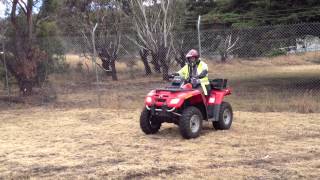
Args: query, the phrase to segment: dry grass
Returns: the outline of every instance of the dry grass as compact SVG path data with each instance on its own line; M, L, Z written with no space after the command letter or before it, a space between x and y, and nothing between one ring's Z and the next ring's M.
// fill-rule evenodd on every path
M231 130L227 131L215 131L209 123L205 123L204 129L199 139L187 140L181 139L177 126L165 124L157 135L146 136L140 130L138 120L140 111L134 110L79 109L66 110L59 109L33 108L34 109L2 111L0 119L0 179L34 178L39 179L47 178L51 179L98 178L141 179L216 179L220 178L227 179L317 179L320 175L320 114L313 114L305 115L293 113L263 113L235 112L235 120Z
M14 110L1 112L0 125L0 163L0 178L68 178L112 178L131 179L156 178L183 179L216 178L244 178L255 179L259 178L300 179L315 179L320 176L319 170L320 166L320 114L305 115L292 113L261 113L235 112L235 121L230 131L214 131L210 124L206 123L201 137L193 140L182 140L177 127L171 125L165 125L157 135L145 136L140 130L138 123L139 111L121 111L101 109L80 109L66 110L38 108L24 110Z
M210 78L217 78L221 77L229 79L229 83L232 88L234 93L228 99L236 110L244 111L265 112L290 112L309 113L320 112L320 65L315 60L320 57L320 53L309 53L302 55L293 55L261 60L234 60L227 64L223 64L208 60L204 60L209 64ZM143 67L141 63L135 65L126 73L127 66L124 60L117 64L119 74L119 81L115 82L111 81L111 78L104 75L99 76L102 82L97 92L95 77L91 70L79 72L72 71L67 74L55 74L50 76L50 80L53 88L57 91L58 97L57 101L45 105L61 108L88 107L96 107L98 103L98 94L100 94L101 103L102 107L116 109L131 108L135 109L143 105L144 96L152 89L165 86L166 82L161 81L161 75L156 75L145 77ZM75 65L80 58L75 55L68 55L67 60L75 70ZM0 102L0 107L4 108L9 105L4 104ZM39 98L41 103L35 103L42 105L45 98ZM0 96L5 94L5 91L0 91ZM25 105L18 105L23 108ZM92 63L88 60L89 65Z
M92 59L90 56L86 58L87 57L80 57L79 55L73 54L67 54L66 57L66 62L73 68L77 68L77 67L80 62L83 66L83 70L88 72L89 71L93 71L94 67L94 64L92 63ZM135 71L139 71L143 70L143 63L141 62L137 59L121 59L116 62L116 68L119 73L126 73L129 68L127 67L131 67L132 68L131 70L137 72ZM101 65L101 61L98 57L97 59L97 63Z
M277 57L272 59L258 60L254 61L244 60L240 61L236 60L226 64L217 63L213 61L205 60L209 65L210 73L210 78L217 78L219 77L228 78L234 94L227 99L231 102L236 110L262 112L292 112L307 113L320 112L320 64L311 63L311 58L318 54L310 53L304 54L306 55ZM161 81L161 76L155 75L148 77L143 77L143 68L141 64L135 65L133 70L134 78L130 77L130 73L125 72L126 66L124 63L118 63L120 81L116 82L112 82L109 77L101 76L102 82L98 93L96 88L94 75L86 72L78 73L73 72L68 75L53 75L50 80L54 83L59 95L54 107L91 107L97 105L97 94L100 94L102 107L118 109L141 107L146 93L152 89L159 87L165 86L165 82Z
M43 104L42 99L39 104L43 107L36 107L32 104L5 104L1 106L0 129L0 179L90 179L193 179L317 179L320 174L320 66L310 59L313 55L308 54L289 60L282 57L264 61L235 61L225 64L208 61L211 73L210 78L227 77L235 93L226 100L230 101L235 111L235 119L231 131L215 131L209 123L205 123L204 130L199 138L191 140L182 140L177 126L165 124L157 135L146 136L141 132L138 121L145 94L150 90L165 85L160 76L143 77L142 64L133 65L133 75L125 72L127 67L124 61L118 64L120 81L112 82L109 77L103 76L99 91L96 90L95 77L91 72L71 72L67 74L55 74L50 77L50 81L58 95L56 101ZM77 59L75 55L70 56L71 67L76 68ZM102 108L97 108L97 94L100 94ZM306 113L312 114L299 114L295 112Z

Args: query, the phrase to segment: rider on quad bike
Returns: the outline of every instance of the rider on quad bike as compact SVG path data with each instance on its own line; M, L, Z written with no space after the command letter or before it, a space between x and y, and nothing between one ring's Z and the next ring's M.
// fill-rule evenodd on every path
M186 57L188 63L180 70L178 72L174 73L169 77L173 78L175 76L180 76L184 78L184 79L188 79L190 75L189 76L190 71L192 73L190 81L193 87L199 89L203 92L203 94L207 96L208 95L208 91L210 91L210 85L208 77L208 68L207 64L200 59L198 51L194 49L192 49L187 53Z
M145 106L142 111L140 117L140 129L146 134L153 134L159 131L162 123L173 123L179 126L181 135L187 139L199 137L202 127L202 122L207 121L212 122L213 127L218 130L226 130L230 128L233 120L233 113L231 105L228 102L224 101L225 96L231 95L231 89L227 85L227 79L208 79L208 68L207 64L200 60L198 52L195 50L190 50L190 52L186 55L188 62L181 70L171 75L171 85L164 88L157 88L150 91L145 98Z

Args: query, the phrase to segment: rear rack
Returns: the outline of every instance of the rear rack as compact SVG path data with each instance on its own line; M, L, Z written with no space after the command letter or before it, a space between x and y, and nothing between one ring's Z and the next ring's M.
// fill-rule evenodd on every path
M227 88L227 81L229 80L225 79L212 79L208 80L210 81L211 90L212 89L222 90Z

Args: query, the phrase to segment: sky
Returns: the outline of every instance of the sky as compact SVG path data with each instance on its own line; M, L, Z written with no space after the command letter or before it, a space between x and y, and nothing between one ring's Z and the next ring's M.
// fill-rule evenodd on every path
M5 6L0 0L0 17L4 17L5 13Z
M6 7L1 0L0 1L0 18L1 18L5 17L5 13ZM35 8L32 10L36 13L39 12L39 9L42 4L42 1L40 1L40 2L36 4ZM23 0L25 1L27 0Z
M155 3L154 2L153 0L145 0L143 3L143 5L147 6L151 6ZM157 3L161 3L161 0L157 0Z

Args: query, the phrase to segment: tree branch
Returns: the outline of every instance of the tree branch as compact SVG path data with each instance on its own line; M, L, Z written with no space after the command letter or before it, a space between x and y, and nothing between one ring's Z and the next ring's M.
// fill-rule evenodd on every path
M13 0L12 4L11 15L11 21L15 29L17 29L16 18L16 8L18 1L19 0Z
M27 11L26 4L22 1L20 1L18 0L18 4L23 12L26 14L24 15L27 15ZM19 2L21 2L26 6L24 6Z

